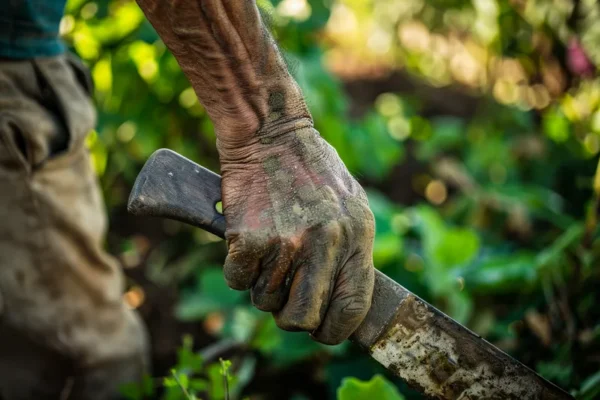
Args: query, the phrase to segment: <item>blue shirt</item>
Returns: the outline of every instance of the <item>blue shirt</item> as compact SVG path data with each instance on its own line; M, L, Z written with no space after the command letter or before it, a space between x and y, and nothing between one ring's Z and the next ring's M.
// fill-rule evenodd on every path
M59 37L59 26L65 8L66 0L0 0L0 48L0 57L4 58L21 59L55 56L64 52L66 48Z

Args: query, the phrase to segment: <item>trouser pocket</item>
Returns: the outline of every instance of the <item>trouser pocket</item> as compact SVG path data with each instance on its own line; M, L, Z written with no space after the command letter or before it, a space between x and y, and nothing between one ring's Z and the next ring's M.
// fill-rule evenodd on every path
M0 65L0 118L4 126L3 139L4 145L10 148L7 154L0 155L0 163L9 163L11 167L21 166L30 172L34 171L52 159L83 147L86 136L96 124L96 116L89 94L89 85L85 84L87 72L80 66L76 67L75 61L69 61L64 57L56 57L24 61L3 61Z
M86 90L78 80L73 68L63 57L23 63L0 63L0 292L4 301L4 314L1 322L19 330L84 366L94 366L117 358L142 354L145 348L144 329L122 302L123 276L115 260L103 250L103 241L106 230L106 215L99 189L85 144L85 137L95 124L95 114ZM53 139L65 133L68 140L62 149L53 152Z

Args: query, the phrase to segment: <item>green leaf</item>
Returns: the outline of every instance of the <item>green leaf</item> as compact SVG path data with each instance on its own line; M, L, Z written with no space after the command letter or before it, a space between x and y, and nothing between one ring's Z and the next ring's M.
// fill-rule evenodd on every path
M252 346L264 354L269 354L276 350L282 343L282 336L273 318L268 317L264 319L258 328L255 332L253 341L252 342Z
M391 168L399 162L404 154L402 143L392 137L388 132L385 119L380 115L370 111L363 119L360 124L353 129L352 142L353 158L359 162L360 172L372 178L380 180L386 177ZM364 158L364 154L370 155Z
M423 206L413 210L413 218L415 226L422 238L423 253L425 261L425 267L423 276L429 289L434 296L452 296L459 290L456 279L459 272L473 262L479 252L480 246L479 238L473 230L446 225L437 211L430 207ZM455 298L455 312L465 317L470 313L468 305L463 299Z
M328 20L330 15L330 11L325 2L321 0L308 0L308 4L310 5L311 9L311 16L305 21L299 24L302 29L309 32L313 32L324 27Z
M154 383L152 378L148 375L144 375L141 384L137 383L130 383L122 385L119 389L120 393L128 400L141 400L150 397L154 396Z
M423 244L425 255L427 261L434 264L438 267L449 269L466 264L472 261L479 251L479 239L473 230L465 228L458 228L446 226L438 213L430 207L419 207L416 212L418 222L417 226L423 238Z
M597 399L600 395L600 370L594 374L588 377L582 384L580 389L577 394L576 399L579 400L592 400Z
M178 384L176 380L172 377L166 377L164 378L163 379L163 386L169 388L174 387L178 387Z
M420 232L423 239L424 252L428 262L433 263L438 268L449 269L466 264L472 261L479 251L480 243L479 239L475 232L467 228L458 228L445 225L439 214L433 209L429 207L419 207L416 211L417 221L418 219L417 227Z
M429 160L431 159L440 153L451 149L463 142L465 138L464 134L466 129L464 121L454 117L443 117L435 119L432 123L433 133L432 137L419 144L417 152L417 157L422 160Z
M401 209L393 203L380 192L371 189L367 191L370 207L374 215L375 221L376 233L373 252L374 263L378 268L382 268L395 260L402 255L404 245L402 236L400 236L398 229L398 223L394 224L394 222L400 214ZM405 220L409 222L408 217L404 216Z
M221 372L221 366L217 364L212 364L214 365L209 366L207 371L209 379L210 384L209 389L209 399L220 400L225 398L225 386Z
M244 292L236 291L229 288L225 281L221 270L214 268L206 268L201 271L199 275L199 283L197 287L194 291L183 296L176 310L176 315L183 320L191 320L198 319L213 311L221 311L233 308L242 302L246 295Z
M403 246L402 238L393 233L388 233L381 235L376 235L373 251L373 258L375 265L379 268L389 263L401 255Z
M535 262L535 255L528 253L523 252L507 255L489 256L464 272L465 285L465 289L471 292L489 293L492 292L502 293L509 292L520 292L536 283L538 277Z
M194 379L190 379L189 384L190 389L194 390L195 392L199 392L207 390L209 386L209 382L205 379L193 378Z
M261 317L253 308L246 306L240 306L235 308L225 330L227 335L236 341L241 342L246 342L252 339L253 335L257 335L256 330L260 330L260 322L269 316L262 315Z
M423 242L423 246L426 253L432 254L436 246L442 239L445 234L446 228L442 219L437 211L427 206L421 206L412 210L412 217L415 222L415 226L421 237Z
M129 383L121 386L119 389L120 394L126 399L129 400L142 400L144 397L139 385L135 383Z
M507 208L518 204L527 207L528 211L534 213L538 213L543 210L547 210L557 214L562 210L564 201L561 196L554 192L540 186L523 184L505 184L500 186L486 188L485 193L491 196L502 204Z
M186 389L188 389L189 385L189 378L186 374L182 373L177 373L176 375L179 382L181 388Z
M375 375L370 381L362 381L356 378L346 378L342 381L342 385L337 389L337 400L404 400L404 396L400 393L396 387L380 375Z
M323 345L312 339L308 333L304 332L287 332L278 328L273 319L269 314L257 322L255 333L251 345L258 350L264 355L270 357L272 361L275 365L284 366L305 359L318 353L340 354L345 352L348 345L348 341L336 346Z
M183 344L177 351L178 359L176 369L192 373L200 372L202 368L203 362L202 356L198 354L193 351L193 344L191 336L186 335L183 340Z
M432 134L432 130L431 123L427 120L419 116L414 116L410 121L411 137L418 141L426 140L430 138Z
M478 236L472 231L466 228L451 228L446 230L435 248L429 250L428 256L435 262L448 268L450 268L469 263L477 254L479 250L480 244Z
M230 360L227 360L219 359L221 367L221 374L225 376L228 376L229 372L229 368L230 368L232 364Z
M540 268L545 268L557 263L561 262L563 253L571 246L580 242L584 232L584 225L580 223L576 223L571 226L564 232L548 247L538 254L536 261L537 266Z
M470 296L466 292L462 291L449 291L447 297L447 302L448 302L446 310L450 316L459 322L464 324L467 323L472 314L473 308L473 302Z
M573 365L568 365L561 361L541 361L536 364L536 368L537 372L545 378L557 382L559 385L564 386L569 382L573 373Z
M569 138L570 132L570 124L560 107L555 107L551 109L544 115L542 123L544 133L555 142L560 143L565 142Z

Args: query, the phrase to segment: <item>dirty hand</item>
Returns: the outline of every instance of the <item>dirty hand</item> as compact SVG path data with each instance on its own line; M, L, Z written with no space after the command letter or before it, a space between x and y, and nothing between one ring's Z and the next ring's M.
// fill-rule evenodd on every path
M277 323L282 329L310 331L316 340L329 344L339 343L349 337L363 320L370 306L374 282L372 255L374 222L364 191L349 173L333 148L323 140L315 129L299 88L289 73L273 40L263 25L254 0L138 0L140 6L165 43L175 56L214 123L221 163L223 204L227 225L226 235L229 251L223 272L230 287L241 290L252 288L252 301L259 309L273 312Z

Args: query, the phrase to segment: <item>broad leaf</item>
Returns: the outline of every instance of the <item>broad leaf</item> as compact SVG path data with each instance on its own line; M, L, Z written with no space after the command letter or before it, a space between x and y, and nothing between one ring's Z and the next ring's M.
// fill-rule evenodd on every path
M342 381L342 385L338 388L337 395L337 400L404 400L404 396L400 393L396 387L380 375L375 375L370 381L362 381L356 378L346 378Z

